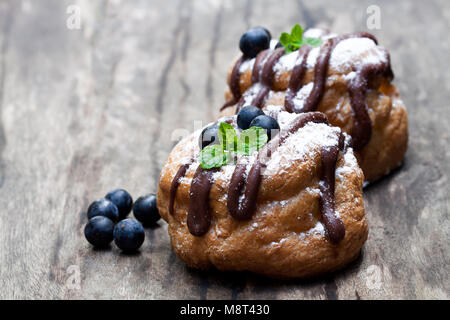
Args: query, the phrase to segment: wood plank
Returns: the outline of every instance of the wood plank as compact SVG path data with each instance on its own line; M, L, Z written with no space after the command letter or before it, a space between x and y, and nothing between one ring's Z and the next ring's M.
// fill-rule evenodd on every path
M38 1L0 1L0 216L0 298L85 298L206 299L381 299L430 298L448 299L450 295L449 270L449 129L450 74L448 70L450 5L445 0L421 1L275 1L183 0L75 1L81 9L82 27L79 31L66 28L67 8L73 1L42 0ZM376 3L381 9L382 29L372 31L390 51L397 84L408 109L410 125L410 144L404 166L366 190L365 199L371 233L360 258L342 271L312 280L276 281L248 273L224 273L212 270L207 272L188 269L172 252L165 222L146 230L146 240L138 255L123 255L115 246L108 250L93 250L84 239L85 209L90 202L116 187L123 187L136 196L155 191L160 168L175 142L174 136L213 120L221 103L227 70L231 61L238 53L238 39L248 26L265 25L275 36L299 22L306 26L325 26L336 32L366 31L366 8ZM80 289L72 286L73 270L80 270Z

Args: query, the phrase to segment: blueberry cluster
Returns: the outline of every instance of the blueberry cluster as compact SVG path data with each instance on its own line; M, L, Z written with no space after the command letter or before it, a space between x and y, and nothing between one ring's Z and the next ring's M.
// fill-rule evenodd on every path
M140 197L133 204L133 200L130 194L121 188L108 192L104 198L97 200L90 204L87 211L87 216L89 220L84 230L85 236L89 243L96 247L106 247L114 240L115 244L123 251L128 252L138 250L144 241L145 237L144 229L142 224L147 225L156 223L160 218L156 203L156 196L152 194ZM133 210L134 215L137 220L126 217Z
M279 125L276 119L265 114L260 108L253 106L246 106L241 109L238 113L237 118L237 124L240 129L243 130L249 129L251 127L260 127L266 130L267 135L270 141L272 134L276 134L280 129ZM202 132L199 138L199 145L201 149L209 145L215 144L219 144L219 125L213 123L213 125L206 127Z

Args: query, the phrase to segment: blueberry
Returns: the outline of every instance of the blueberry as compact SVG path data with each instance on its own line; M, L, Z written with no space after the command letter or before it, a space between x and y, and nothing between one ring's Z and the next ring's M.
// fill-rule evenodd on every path
M257 27L255 28L260 28L264 30L267 34L269 38L269 41L272 39L270 31L266 28L262 27Z
M161 218L157 208L156 201L156 194L150 194L145 196L139 197L135 202L133 206L134 217L135 216L137 220L144 224L153 224L157 222Z
M119 217L119 211L116 205L108 199L103 198L98 200L97 200L90 204L87 211L87 215L88 219L91 219L96 216L104 216L108 218L114 222L118 221Z
M244 55L248 58L253 58L261 51L269 48L270 44L271 36L267 29L260 27L256 27L249 30L242 35L240 41L239 46Z
M96 216L90 219L85 227L84 232L85 236L89 243L96 247L104 247L108 246L111 241L113 240L113 236L114 224L110 219L104 216Z
M270 140L272 136L272 133L276 135L278 132L280 128L278 122L273 118L269 116L265 115L260 115L253 119L250 124L250 127L260 127L267 130L266 131L269 139ZM273 130L278 130L274 133Z
M122 250L126 252L130 252L139 249L144 241L145 237L144 229L142 225L136 220L128 218L121 221L115 226L113 235L115 244Z
M278 41L275 47L275 49L277 49L283 47L283 45Z
M119 220L121 220L125 218L130 212L132 208L133 202L133 200L130 194L126 191L122 189L117 189L112 191L111 191L104 197L107 199L111 201L117 206L119 213Z
M243 130L248 129L250 126L251 121L258 116L263 115L264 115L264 113L261 109L254 106L246 106L239 111L237 117L237 123L239 128Z
M219 140L218 136L219 126L218 124L214 124L205 128L204 128L199 138L199 145L202 149L207 146L211 144L219 144Z

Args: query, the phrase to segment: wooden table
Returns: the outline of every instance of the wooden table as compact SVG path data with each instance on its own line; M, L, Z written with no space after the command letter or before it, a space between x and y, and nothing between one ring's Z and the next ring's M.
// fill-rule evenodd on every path
M448 1L258 1L182 0L100 1L32 1L2 0L0 7L0 298L63 299L69 298L220 299L379 299L430 298L448 299L450 295L449 266L449 174L450 168L449 129L450 91L449 50L450 6ZM158 227L146 230L146 240L138 255L124 255L114 246L108 250L93 250L84 238L85 210L90 202L116 187L126 188L136 197L156 190L159 171L182 129L194 130L194 121L210 122L214 119L222 102L227 69L238 52L238 38L249 26L264 25L276 36L298 22L305 26L325 26L336 32L366 31L367 7L375 3L381 10L381 30L370 30L390 52L398 86L409 112L410 142L404 167L365 190L365 196L370 235L359 259L340 272L308 281L275 281L247 273L202 272L188 269L172 252L166 226L161 220ZM77 30L73 12L81 11L81 28Z

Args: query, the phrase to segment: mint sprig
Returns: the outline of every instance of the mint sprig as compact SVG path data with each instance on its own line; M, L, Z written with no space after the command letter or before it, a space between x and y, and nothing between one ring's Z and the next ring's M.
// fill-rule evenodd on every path
M281 33L279 40L280 43L284 46L287 53L290 53L299 49L302 45L308 44L314 47L320 46L322 44L322 40L318 38L303 38L303 31L302 27L297 23L292 29L290 34L285 32Z
M200 163L202 168L205 169L210 169L214 168L219 167L227 163L227 155L224 151L223 147L219 144L214 144L216 145L210 145L203 148L200 154Z
M263 145L267 143L268 139L267 135L266 130L260 127L250 127L250 128L241 132L238 143L238 154L243 155L250 155L254 152L259 150Z
M234 160L236 154L241 155L250 155L254 152L259 150L262 146L266 144L268 140L266 130L260 127L252 127L241 132L239 138L233 126L227 123L221 122L219 126L218 136L219 138L219 144L210 145L203 148L200 154L199 161L202 168L205 169L219 168Z

